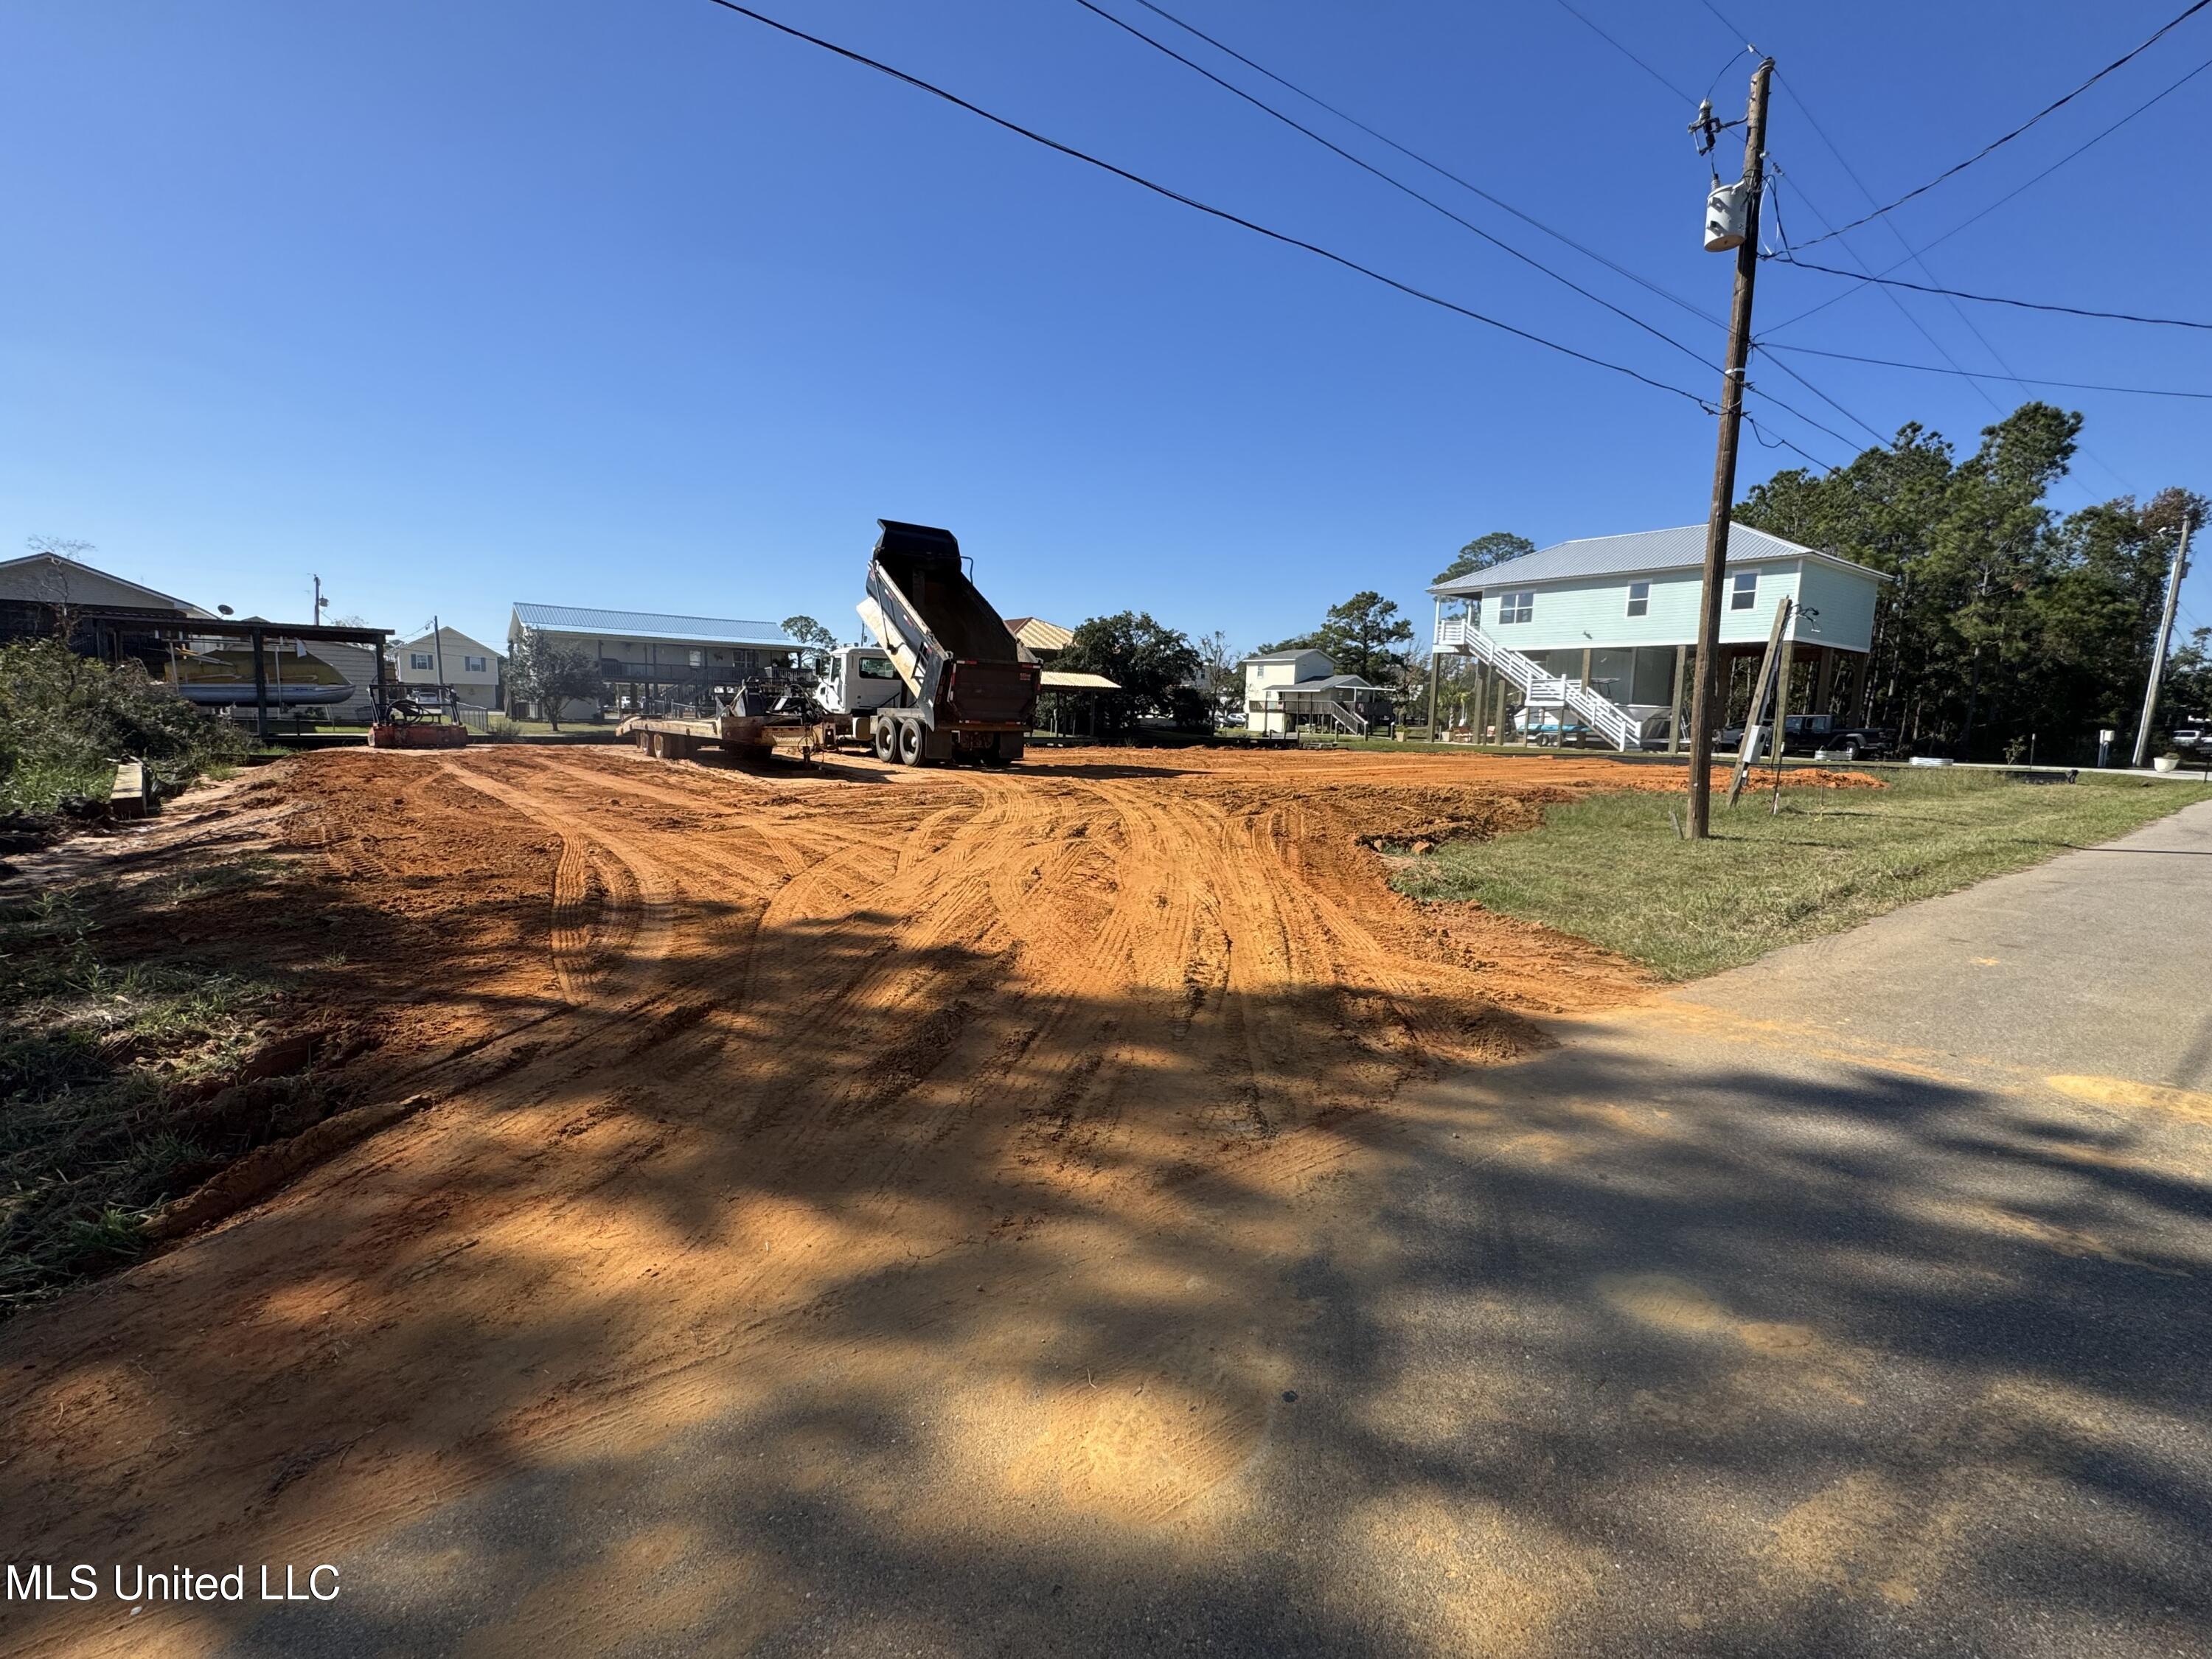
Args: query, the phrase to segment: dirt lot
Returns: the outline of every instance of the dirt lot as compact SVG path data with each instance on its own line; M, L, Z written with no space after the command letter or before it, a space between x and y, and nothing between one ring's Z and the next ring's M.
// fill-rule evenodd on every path
M252 779L162 830L182 860L270 844L316 872L333 939L356 950L323 992L380 1045L349 1068L356 1103L412 1113L251 1209L0 1333L7 1559L191 1563L333 1557L490 1480L630 1444L835 1373L846 1389L908 1387L926 1343L976 1384L938 1426L995 1503L1157 1525L1237 1468L1265 1437L1274 1399L1263 1297L1227 1265L1291 1247L1297 1198L1388 1138L1391 1102L1411 1079L1543 1045L1524 1015L1600 1007L1640 994L1638 973L1595 948L1466 906L1419 908L1388 890L1388 848L1528 826L1543 804L1594 789L1679 788L1680 773L1589 759L1046 751L1012 774L903 770L849 759L819 774L723 772L599 750L512 748L442 756L324 754ZM23 1650L201 1651L236 1615L183 1607L125 1628L106 1608L10 1613ZM854 1455L819 1422L778 1449L806 1480ZM1188 1270L1194 1233L1218 1240L1220 1273ZM575 1632L573 1607L521 1628Z

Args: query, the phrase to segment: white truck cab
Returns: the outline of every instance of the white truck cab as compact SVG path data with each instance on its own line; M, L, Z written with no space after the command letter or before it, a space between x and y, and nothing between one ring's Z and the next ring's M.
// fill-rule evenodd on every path
M901 702L907 693L906 686L890 657L878 647L866 646L842 647L826 656L816 695L824 711L834 716L863 715Z

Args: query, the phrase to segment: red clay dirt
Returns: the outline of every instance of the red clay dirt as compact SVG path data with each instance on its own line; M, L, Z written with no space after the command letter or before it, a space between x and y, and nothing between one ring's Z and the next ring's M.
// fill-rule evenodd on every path
M381 1039L349 1072L362 1106L420 1108L250 1210L0 1332L8 1559L280 1561L302 1539L328 1559L501 1476L611 1445L635 1445L822 1373L866 1378L941 1316L939 1269L1012 1309L993 1339L1036 1354L1059 1309L1144 1290L1131 1253L1149 1235L1194 1227L1288 1249L1279 1204L1386 1133L1395 1096L1442 1067L1515 1057L1547 1041L1525 1016L1602 1007L1640 993L1639 971L1587 944L1466 905L1420 906L1390 890L1376 847L1530 828L1545 805L1600 790L1680 788L1680 772L1580 757L1042 750L1012 772L886 769L866 760L738 773L586 748L481 747L459 755L335 753L301 758L232 793L224 805L315 872L344 939L377 952L345 1016ZM1161 1431L1182 1449L1140 1479L1084 1449L1092 1395L1046 1397L981 1477L1019 1499L1156 1522L1234 1465L1264 1418L1265 1361L1212 1346L1150 1395L1190 1401ZM179 1609L125 1628L110 1609L15 1609L22 1652L203 1652L235 1626L225 1608ZM822 1336L865 1306L871 1339Z

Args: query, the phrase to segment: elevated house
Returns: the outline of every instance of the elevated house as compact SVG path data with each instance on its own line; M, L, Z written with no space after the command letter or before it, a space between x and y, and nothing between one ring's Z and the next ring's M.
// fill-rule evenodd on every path
M1706 529L1695 526L1571 540L1434 586L1437 653L1474 659L1480 671L1477 706L1488 714L1510 701L1529 710L1536 724L1582 732L1618 749L1677 744L1686 734ZM1857 686L1870 646L1876 599L1886 577L1867 568L1743 526L1732 526L1725 564L1719 636L1723 688L1734 658L1764 653L1780 605L1791 601L1783 638L1784 687L1795 686L1788 713L1826 713L1843 708Z
M678 708L708 712L717 696L732 696L746 680L790 672L801 647L775 623L762 621L517 603L511 615L507 654L511 659L527 634L543 633L564 647L580 651L598 664L601 684L597 710L580 700L563 710L562 718L584 718L600 711L629 713Z
M1364 735L1389 718L1389 692L1358 676L1337 673L1334 659L1319 648L1303 647L1260 653L1243 659L1247 730L1263 735L1287 735L1308 730Z

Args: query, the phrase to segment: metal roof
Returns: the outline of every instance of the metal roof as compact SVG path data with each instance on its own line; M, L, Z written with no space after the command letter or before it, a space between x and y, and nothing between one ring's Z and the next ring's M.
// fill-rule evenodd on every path
M1042 670L1040 678L1041 688L1046 690L1117 690L1121 689L1119 684L1104 676L1094 673L1070 671Z
M796 647L778 624L760 621L519 603L514 605L514 618L524 627L561 633L745 646Z
M1327 655L1319 647L1306 647L1254 654L1240 659L1239 666L1252 663L1291 662L1316 653Z
M1433 596L1448 597L1528 583L1700 567L1703 562L1707 529L1701 524L1662 530L1570 540L1429 588ZM1728 552L1730 565L1809 557L1883 581L1888 579L1866 567L1740 524L1731 524Z
M1033 651L1044 650L1058 651L1067 648L1073 642L1073 631L1040 617L1006 617L1006 626L1018 642Z

